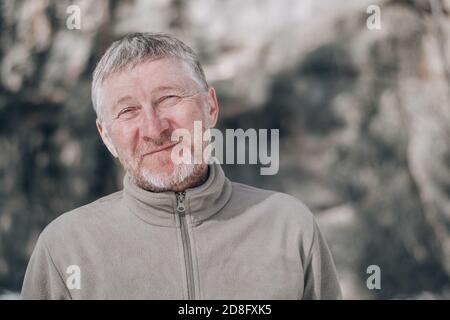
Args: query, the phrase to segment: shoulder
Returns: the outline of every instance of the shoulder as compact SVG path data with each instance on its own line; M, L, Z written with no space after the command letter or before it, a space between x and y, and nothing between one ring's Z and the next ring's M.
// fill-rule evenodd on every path
M233 188L233 197L236 202L247 203L264 208L267 213L277 213L271 215L277 219L284 219L290 222L296 222L313 227L314 221L314 216L305 203L300 199L286 193L265 189L255 187L240 183L232 182Z
M293 242L298 243L302 248L302 252L308 252L312 245L317 228L317 224L316 219L312 212L302 200L286 193L258 188L239 183L233 183L232 209L242 212L246 216L252 221L263 227L267 235L272 234L282 235L282 237L287 238L294 239Z
M103 223L114 210L120 206L122 197L122 191L118 191L98 199L92 202L62 214L48 224L41 233L41 236L49 241L56 241L58 238L67 237L74 234L79 230L94 229Z

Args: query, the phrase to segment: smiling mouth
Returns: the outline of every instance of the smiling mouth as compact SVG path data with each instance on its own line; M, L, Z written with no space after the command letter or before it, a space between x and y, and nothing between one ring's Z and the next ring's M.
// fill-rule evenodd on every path
M176 142L176 143L171 144L160 148L147 153L142 156L145 156L150 155L155 153L169 149L173 147L180 142Z

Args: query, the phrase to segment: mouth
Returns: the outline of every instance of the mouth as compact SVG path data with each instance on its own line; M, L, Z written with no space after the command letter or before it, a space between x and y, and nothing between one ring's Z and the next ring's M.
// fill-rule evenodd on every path
M152 154L166 150L170 149L179 143L181 142L176 142L171 144L170 144L157 149L153 150L150 152L144 154L143 156L151 155Z

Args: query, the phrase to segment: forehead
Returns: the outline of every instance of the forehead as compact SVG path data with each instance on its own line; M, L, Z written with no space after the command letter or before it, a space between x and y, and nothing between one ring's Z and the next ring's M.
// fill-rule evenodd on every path
M177 58L159 58L161 59L146 61L138 64L133 67L127 68L108 77L103 83L101 87L101 98L103 107L112 107L113 104L124 95L128 95L140 99L148 98L157 91L173 87L182 90L190 90L195 89L197 83L192 71L185 62Z

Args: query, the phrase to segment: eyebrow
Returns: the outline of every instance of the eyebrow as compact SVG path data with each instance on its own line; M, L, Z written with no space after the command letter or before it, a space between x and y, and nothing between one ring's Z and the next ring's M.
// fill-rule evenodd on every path
M160 86L159 86L152 90L152 93L156 93L158 92L171 90L175 90L182 93L186 92L186 89L182 88L178 86L164 85Z
M135 101L135 99L131 96L127 95L122 97L115 103L114 104L112 109L113 113L114 113L119 105L125 102L131 101Z

